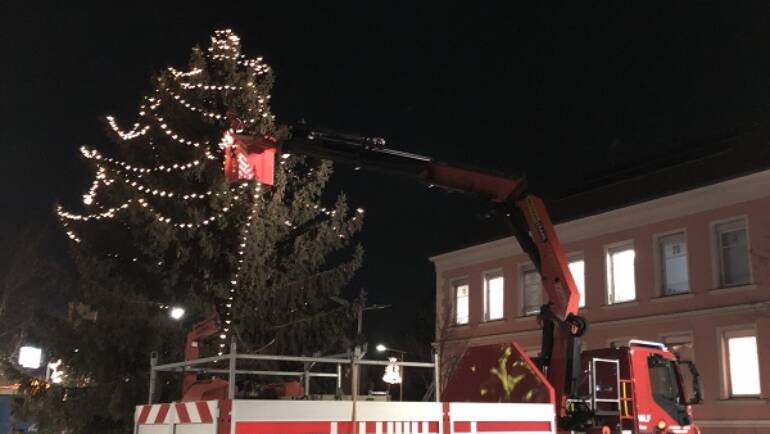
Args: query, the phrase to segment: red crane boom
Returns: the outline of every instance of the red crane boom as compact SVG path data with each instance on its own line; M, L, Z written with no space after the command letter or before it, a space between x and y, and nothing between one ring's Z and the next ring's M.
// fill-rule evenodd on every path
M384 139L364 137L352 134L295 126L291 139L278 143L270 137L236 135L230 132L225 142L233 145L225 151L246 153L254 168L255 180L268 185L273 185L273 156L296 153L348 164L378 172L414 179L429 185L479 196L495 204L497 210L507 216L513 233L540 273L544 289L550 301L541 308L540 318L543 326L541 369L554 387L561 418L569 418L567 399L576 395L580 361L578 338L586 331L586 322L578 316L579 294L560 242L542 200L527 191L525 178L504 176L487 171L459 167L435 161L429 157L386 148Z

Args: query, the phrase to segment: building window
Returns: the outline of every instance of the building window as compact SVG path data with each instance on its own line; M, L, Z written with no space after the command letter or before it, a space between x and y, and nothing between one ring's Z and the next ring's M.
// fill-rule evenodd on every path
M728 331L724 333L723 341L724 359L727 365L725 370L729 396L733 397L750 396L759 396L761 392L760 383L756 333L754 329Z
M661 295L674 295L688 292L689 290L687 245L685 232L678 233L662 236L658 238L658 253L660 261L659 267L660 271Z
M464 282L453 284L453 286L455 297L455 324L460 325L469 324L469 285Z
M716 242L718 262L719 282L721 287L740 285L750 283L748 240L746 224L744 219L739 219L728 222L716 224L715 229Z
M502 272L487 274L484 277L484 317L486 321L498 320L503 318L504 296L504 279Z
M585 282L585 263L583 257L573 257L569 259L568 264L569 268L578 290L580 294L579 307L583 307L586 305Z
M533 265L527 265L521 269L522 293L522 313L525 315L531 315L538 314L543 303L543 294L544 290L542 284L542 280L539 274Z
M636 298L635 289L635 272L634 268L635 258L635 252L632 244L628 243L613 247L607 248L606 253L607 284L608 296L608 303L610 304L631 301Z

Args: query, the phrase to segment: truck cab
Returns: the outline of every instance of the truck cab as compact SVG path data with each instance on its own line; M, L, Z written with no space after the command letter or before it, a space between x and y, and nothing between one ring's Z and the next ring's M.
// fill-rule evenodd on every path
M662 344L648 341L631 340L627 346L584 351L581 356L581 365L583 372L579 389L579 399L571 399L571 404L588 407L593 415L586 433L604 433L608 432L628 434L659 433L693 434L701 432L693 423L691 405L700 402L700 391L697 371L691 361L682 361ZM686 390L684 375L691 376L692 391Z

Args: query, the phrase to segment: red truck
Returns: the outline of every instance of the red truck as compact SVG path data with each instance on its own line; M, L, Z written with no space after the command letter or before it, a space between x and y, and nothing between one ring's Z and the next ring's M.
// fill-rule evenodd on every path
M697 369L690 361L682 361L662 344L642 341L630 341L628 346L580 352L580 339L588 329L587 321L578 315L579 294L554 227L542 200L528 191L524 176L513 177L441 163L427 157L387 148L383 139L299 126L294 126L291 138L279 143L271 137L239 135L237 122L233 122L233 128L225 134L226 175L238 177L232 166L242 161L250 166L249 177L267 187L273 184L275 157L295 153L352 165L377 172L413 179L428 185L469 194L492 203L495 211L506 218L513 234L539 271L549 302L541 307L539 317L543 330L540 356L532 360L515 343L468 348L438 396L444 403L424 403L304 402L308 412L325 424L333 420L338 425L307 429L278 424L270 428L276 433L338 433L342 431L373 434L419 432L443 433L520 432L566 432L635 434L658 433L694 434L700 432L692 417L691 405L701 401ZM229 419L227 431L221 421L216 431L175 431L185 432L245 434L269 431L238 430L241 414L271 415L281 413L256 409L279 404L260 401L241 402L231 400L234 396L231 381L228 394L220 384L215 406L220 416L227 412ZM146 422L153 407L142 406L137 409L137 433L171 432L148 430ZM244 357L231 350L231 379L236 375L234 360ZM306 413L289 410L293 403L285 402L287 414L305 417ZM685 391L684 375L692 377L693 391ZM342 420L332 414L343 407L346 415ZM432 417L415 420L414 415L424 411ZM182 410L192 404L183 402L175 405ZM351 363L343 358L329 363ZM376 414L388 414L388 422ZM521 376L514 389L510 383ZM356 411L361 404L369 410ZM417 404L429 406L417 411Z

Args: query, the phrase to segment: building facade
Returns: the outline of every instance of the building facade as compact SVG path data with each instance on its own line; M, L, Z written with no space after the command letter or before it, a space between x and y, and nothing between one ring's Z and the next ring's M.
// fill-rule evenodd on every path
M770 247L770 174L768 170L560 224L556 227L581 295L581 314L589 321L589 331L583 339L584 350L626 344L631 338L664 342L684 359L694 360L701 374L704 403L695 407L695 416L704 433L770 433ZM432 260L436 270L436 343L446 358L460 353L469 346L517 341L532 355L539 352L540 333L535 316L544 300L540 278L513 236L434 256Z

